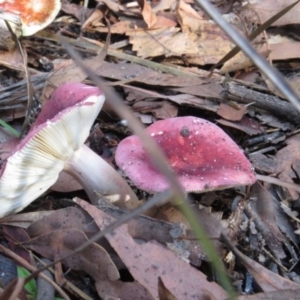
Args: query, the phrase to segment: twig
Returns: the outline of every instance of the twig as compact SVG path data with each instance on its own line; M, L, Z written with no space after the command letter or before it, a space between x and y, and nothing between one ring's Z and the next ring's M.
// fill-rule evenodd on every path
M296 111L293 105L286 101L280 100L278 97L262 93L252 90L234 82L227 83L227 88L225 93L225 97L239 102L246 103L250 103L254 102L254 106L261 109L265 110L275 115L288 120L296 124L300 124L300 116L298 111Z

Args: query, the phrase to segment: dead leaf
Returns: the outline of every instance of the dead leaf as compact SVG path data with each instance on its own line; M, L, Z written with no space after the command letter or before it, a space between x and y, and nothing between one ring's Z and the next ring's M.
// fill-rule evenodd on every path
M163 282L159 276L158 285L159 299L162 300L177 300L179 299L175 297L165 286Z
M227 297L225 291L214 282L208 282L205 276L199 271L193 268L183 261L170 251L156 242L149 242L142 244L137 244L128 233L126 225L122 225L111 233L106 236L111 245L122 259L125 264L134 278L150 291L154 298L158 299L158 287L157 289L158 278L161 277L165 285L176 298L189 300L188 299L202 298L206 295L201 289L206 289L212 291L217 299L224 299ZM76 202L92 216L99 227L101 231L116 220L101 211L95 209L95 207L76 197Z
M242 121L235 122L231 122L223 119L217 120L217 122L223 125L230 127L235 128L244 132L248 134L249 135L255 135L263 133L265 130L263 126L258 122L252 118L250 118L246 116L245 116L240 120Z
M14 50L6 51L0 51L0 64L5 66L11 69L19 71L24 71L24 65L22 57L18 49L16 48L12 49Z
M238 109L223 103L221 103L218 109L217 114L223 118L230 121L240 121L243 117L245 114L247 110L247 106L239 106Z
M253 214L247 216L251 219L259 219L254 221L254 222L258 221L256 225L258 230L260 231L266 242L271 251L278 260L286 258L286 255L283 249L283 243L285 239L278 227L276 215L275 205L269 192L257 181L255 184L251 186L251 191L249 195L249 206L257 215L257 217Z
M89 237L95 234L99 229L93 221L93 219L83 210L77 207L70 207L57 210L32 223L27 230L27 231L31 238L56 230L59 223L59 229L70 229L72 228L77 229L83 232ZM141 215L131 220L127 223L130 235L135 238L147 241L154 240L163 243L172 243L175 238L182 238L185 236L183 230L180 225L165 222ZM124 215L126 212L114 206L102 203L101 208L106 211L106 213L117 219ZM178 232L176 237L173 232Z
M237 296L237 300L280 300L284 299L293 300L297 300L299 297L300 290L279 290L281 291L269 292L261 293L257 293L253 295L242 295L238 297Z
M179 105L186 106L201 108L207 110L215 112L217 111L218 105L214 102L207 99L198 97L191 95L187 94L167 95L161 94L155 91L143 89L142 88L128 85L123 85L125 92L128 93L126 99L130 102L135 102L149 98L156 98L167 99ZM203 97L208 91L206 88L202 89L202 87L198 85L197 89L192 87L191 88L192 92L195 90L199 95L203 90ZM215 88L216 90L220 87L216 82ZM213 87L213 84L209 86ZM185 89L188 90L188 88Z
M129 36L129 40L132 45L133 51L137 51L137 55L143 58L154 57L163 55L167 56L175 55L180 56L184 54L197 54L199 50L196 42L197 36L190 33L183 33L178 31L181 29L173 27L175 28L166 28L154 29L146 32L137 30L125 33Z
M156 119L164 119L169 118L176 117L178 113L178 107L174 105L168 101L141 101L143 102L138 102L132 106L133 110L133 111L138 112L146 113L148 112L153 114Z
M219 99L221 98L220 93L224 90L220 83L212 81L211 83L203 83L203 84L199 86L181 87L169 89L171 92L171 90L183 93L197 96L202 97L215 98Z
M300 134L296 134L286 140L287 146L279 150L275 156L271 156L269 157L262 154L252 156L254 166L261 170L269 173L278 174L278 178L284 181L294 183L293 179L296 180L300 177L300 153L298 150L300 146ZM298 199L298 194L294 189L289 189L289 193L294 200Z
M254 10L259 17L261 23L263 23L282 10L296 1L294 0L287 0L283 1L279 0L262 0L251 3L253 4L245 7L247 9ZM272 26L280 26L290 24L299 24L300 4L297 5L274 23L273 22Z
M149 28L153 28L157 20L155 13L153 12L151 7L149 3L145 0L137 0L137 1L139 5L142 10L142 14L143 18L146 23L148 27Z
M230 247L230 249L234 254L247 269L251 274L261 289L265 292L285 290L300 290L300 285L281 276L267 269L261 265L240 252L226 236L223 236L223 240L226 240L226 244Z
M82 26L82 30L86 29L89 25L95 23L93 22L98 22L102 20L104 16L103 10L102 12L100 9L95 9L91 14L86 20Z
M203 20L199 14L188 4L184 1L180 0L176 11L178 19L180 23L182 30L182 32L187 32L191 31L192 32L199 33L200 35L199 28L201 28L201 22L203 22Z
M61 192L71 192L81 190L83 189L80 183L73 177L65 172L61 172L58 177L57 181L54 184L50 189L54 191Z
M41 254L42 256L52 260L58 259L72 253L77 248L87 241L87 238L84 233L76 229L64 229L53 231L43 234L22 244L26 247ZM66 266L75 270L79 270L84 271L92 277L95 281L108 280L117 280L119 277L119 273L107 252L102 247L97 244L93 243L79 253L73 255L62 261Z
M138 281L131 282L111 281L100 281L96 283L96 288L99 295L103 300L108 299L106 300L111 300L111 297L114 297L116 299L132 299L151 300L155 299L146 288L142 286Z
M0 223L2 224L20 227L25 229L29 227L31 224L47 215L51 214L51 211L36 211L38 212L33 212L18 214L5 217L1 219Z

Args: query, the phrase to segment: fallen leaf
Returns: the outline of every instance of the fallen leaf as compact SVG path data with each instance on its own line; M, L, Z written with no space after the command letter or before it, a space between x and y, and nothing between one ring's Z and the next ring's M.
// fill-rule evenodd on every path
M295 2L295 0L287 0L283 1L279 0L260 0L254 2L244 8L247 9L254 10L258 16L261 23L268 21L272 17L285 8ZM281 26L289 24L299 24L300 5L299 2L296 6L272 24L272 26Z
M24 71L24 63L22 57L19 50L16 47L15 49L8 51L1 51L0 49L0 64L14 70L20 71Z
M138 3L142 11L142 15L144 20L149 28L155 27L154 26L157 21L157 19L155 13L153 12L151 7L149 3L145 0L137 0Z
M283 243L286 242L284 237L280 231L278 227L275 205L273 201L270 193L257 181L255 184L251 186L251 190L249 194L249 205L253 211L255 211L259 219L259 226L258 230L260 231L268 246L273 254L278 260L286 258L286 255L283 249Z
M258 122L252 118L250 118L246 116L244 116L240 121L236 122L231 122L223 119L217 120L217 122L223 125L230 127L235 128L244 132L248 134L249 135L255 135L263 133L265 130L263 126Z
M267 172L267 173L278 174L278 178L284 181L294 183L294 180L297 180L300 176L300 153L298 150L300 146L300 134L296 134L286 140L287 146L279 150L275 156L267 156L262 154L250 156L252 157L254 166L260 170ZM298 199L298 194L294 189L289 189L289 193L294 200Z
M103 62L101 66L96 70L97 75L107 78L115 80L126 80L130 79L132 82L136 82L154 86L165 87L163 86L178 87L190 87L195 86L195 88L201 88L201 85L206 84L212 83L212 85L219 86L218 81L214 79L204 78L199 77L195 76L178 76L167 74L152 70L148 68L137 64L131 63L119 63L117 64L113 63ZM210 89L213 87L211 86L206 89Z
M163 282L159 276L158 285L159 299L162 300L177 300L179 299L175 297L165 286Z
M110 300L112 296L116 299L132 299L151 300L155 299L146 288L142 286L138 281L131 282L111 281L100 281L96 283L96 288L99 295L101 299L105 299Z
M64 229L53 231L43 234L24 243L22 245L34 251L51 260L55 260L65 256L73 252L77 248L87 241L87 238L84 233L76 229ZM119 273L107 252L102 247L97 244L93 243L80 252L69 257L63 260L63 264L69 268L84 271L92 277L95 281L108 280L117 280L119 277Z
M230 249L237 258L247 269L251 274L262 291L267 292L273 291L288 290L300 290L300 285L281 276L269 270L255 261L251 259L238 250L229 239L223 236L223 240L227 240L226 243L230 248Z
M226 292L214 282L208 282L205 276L199 271L195 269L180 259L172 252L156 242L149 242L142 244L136 243L129 234L126 225L122 225L111 233L106 235L109 242L121 258L135 279L148 289L156 300L158 297L158 290L157 283L160 276L165 285L176 298L181 299L193 299L197 298L202 299L207 294L201 290L205 289L210 290L214 295L216 299L225 299L227 296ZM76 197L75 201L91 215L101 230L113 223L115 219L104 213L98 210L93 206L82 200Z
M133 111L138 112L146 113L148 112L153 114L156 119L164 119L169 118L176 117L178 113L178 107L174 105L168 101L141 101L143 102L138 102L132 106Z
M247 106L239 106L238 109L223 103L221 103L217 111L217 114L223 118L230 121L240 121L243 117L245 114L247 110Z
M257 293L253 295L242 295L238 297L237 296L237 300L280 300L284 299L293 300L297 300L299 297L300 290L280 290L280 291L260 293Z
M184 1L183 0L179 0L178 6L176 11L178 19L180 23L183 32L191 31L192 32L199 33L200 35L199 28L202 28L201 27L203 20L199 14L188 4Z

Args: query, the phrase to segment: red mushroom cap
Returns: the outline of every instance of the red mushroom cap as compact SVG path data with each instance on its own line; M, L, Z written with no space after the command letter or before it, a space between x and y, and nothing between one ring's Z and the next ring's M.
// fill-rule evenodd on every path
M241 185L246 185L253 184L256 180L252 166L241 150L235 143L222 129L208 121L194 117L178 117L155 122L145 130L153 137L153 138L162 149L168 159L169 165L177 175L179 181L184 189L189 192L199 192L226 188ZM148 192L159 192L169 188L169 181L160 173L154 167L139 138L135 136L130 136L121 141L117 149L115 158L117 164L137 187Z

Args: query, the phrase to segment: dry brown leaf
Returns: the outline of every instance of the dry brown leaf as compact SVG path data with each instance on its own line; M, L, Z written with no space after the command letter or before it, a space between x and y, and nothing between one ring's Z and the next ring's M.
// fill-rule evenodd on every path
M63 193L78 191L83 189L80 183L73 177L65 172L61 172L58 177L57 181L54 184L50 189L53 191L60 192L65 192Z
M201 26L203 22L203 20L199 14L188 4L184 1L180 0L176 11L178 19L180 23L183 32L187 32L191 31L192 32L199 33L200 35L199 29Z
M297 300L299 297L300 290L282 290L274 292L257 293L253 295L242 295L238 297L237 296L237 300L284 300L282 299L291 300Z
M39 211L35 212L23 213L9 216L2 218L0 223L2 224L14 226L24 228L26 229L27 228L34 222L52 213L50 212L52 211Z
M284 0L286 1L278 0L260 0L254 2L245 8L246 9L254 10L259 17L261 24L265 22L282 10L296 1L294 0ZM300 7L300 3L299 3L283 16L271 25L274 26L281 26L289 24L299 24Z
M75 17L79 20L82 20L83 14L84 11L86 14L90 14L92 11L92 9L86 9L81 5L76 4L72 3L68 3L67 1L63 1L61 10L69 15L71 15Z
M261 265L255 261L251 259L242 253L229 241L231 245L230 248L234 254L247 269L251 274L262 291L267 292L285 290L300 290L300 285L277 274L269 270Z
M230 121L240 121L243 117L245 114L247 110L247 107L245 106L241 106L237 109L233 107L223 103L221 103L218 109L217 114L223 118Z
M175 2L174 4L174 0L160 0L158 4L152 9L155 12L163 11L165 10L169 10L172 6L176 4Z
M137 0L138 3L142 11L142 15L144 20L149 28L153 28L155 24L157 21L156 14L153 12L151 7L149 3L145 0Z
M31 238L38 236L45 233L53 231L57 228L57 224L60 224L60 229L75 228L83 232L89 237L99 231L99 229L88 214L83 210L77 207L69 207L67 208L61 209L54 211L49 215L33 223L27 230L27 231ZM182 228L179 225L161 221L141 215L136 218L131 220L127 223L130 235L134 238L140 239L148 241L151 240L155 240L162 243L169 243L173 242L174 236L172 233L174 231L178 232L178 237L184 237ZM118 219L127 212L116 207L108 205L102 208L109 214Z
M137 52L138 56L145 58L150 57L154 57L163 55L167 56L179 56L184 55L187 61L192 64L200 65L217 63L222 57L230 51L233 45L217 26L204 20L199 31L201 31L201 36L199 36L193 32L179 32L179 28L163 28L146 31L135 31L127 32L130 42L133 46L133 50Z
M166 95L155 92L155 91L143 89L139 87L131 86L127 85L123 85L125 92L128 93L126 99L130 102L136 102L141 100L150 98L167 99L171 101L180 105L195 107L201 108L207 110L216 112L218 107L216 103L204 98L206 96L208 96L204 90L203 94L203 98L202 98L187 94L170 95ZM197 93L201 95L202 86L197 86ZM216 82L216 86L218 89L218 85Z
M203 97L213 98L217 99L221 99L220 93L224 90L224 89L220 83L212 81L211 83L205 83L199 86L181 87L169 89L171 91L175 91L187 94Z
M177 300L179 299L175 297L165 286L163 282L159 276L158 288L159 295L159 299L162 300Z
M251 135L255 135L263 133L265 130L263 126L257 121L252 118L250 118L246 116L245 116L238 122L233 122L221 119L219 120L217 120L217 122L223 125L230 127L235 128L244 132L251 136Z
M19 71L24 71L24 63L22 57L19 50L16 47L15 49L8 51L1 51L0 49L0 65L3 65L11 69Z
M253 62L242 52L239 52L239 53L225 63L220 70L221 74L237 71L249 68L249 67L253 66ZM268 57L268 55L273 51L266 48L268 47L265 46L261 47L256 47L256 50L264 57Z
M93 22L98 22L102 20L104 16L104 13L99 9L95 9L89 17L87 18L82 26L82 28L83 30L87 28L89 25L95 23Z
M187 87L195 86L195 88L200 89L203 84L211 82L216 86L220 86L216 80L207 78L203 78L194 76L177 76L169 74L162 73L137 64L131 63L109 63L104 61L100 67L96 71L97 75L102 76L106 78L117 80L126 80L130 79L134 82L137 82L157 87L158 86ZM208 89L212 89L211 85Z
M121 5L114 1L110 0L97 0L98 2L103 3L111 10L116 13L118 12L122 12L127 10Z
M198 37L194 34L190 33L185 33L179 32L180 28L171 28L163 28L146 31L140 31L138 30L125 33L129 36L129 40L133 47L133 51L137 51L137 55L143 58L154 57L163 55L167 56L171 56L175 55L180 56L184 54L198 54L198 49L196 41Z
M43 234L22 244L26 247L42 255L42 256L52 260L58 259L72 253L77 248L87 241L87 238L84 233L76 229L62 229ZM119 277L119 273L107 252L102 247L97 244L93 243L79 253L73 255L62 261L66 266L75 270L79 270L84 271L92 277L95 281L108 280L117 280Z
M273 201L270 193L257 181L255 184L251 186L251 190L249 194L249 199L251 199L249 205L253 211L257 214L258 218L260 218L259 225L259 229L263 236L270 250L278 260L286 258L286 255L283 249L282 245L285 239L278 227L275 205Z
M134 241L128 232L126 224L115 229L111 234L105 235L109 242L121 258L129 270L131 274L135 279L148 289L156 300L158 297L158 279L160 276L165 285L176 298L181 299L202 299L206 294L202 289L207 289L213 293L216 299L225 299L227 296L226 292L214 282L208 282L205 276L199 271L193 268L164 247L155 242L148 242L143 244L139 244ZM101 230L105 228L115 221L115 219L104 213L98 210L93 206L78 198L74 200L91 215Z
M287 146L279 150L275 156L268 156L261 154L252 155L251 157L254 167L260 170L265 172L274 174L278 174L278 178L285 182L294 183L294 180L298 180L300 173L300 158L299 154L300 140L300 134L297 134L285 140L287 145ZM299 195L293 188L288 189L292 199L296 200Z
M160 13L156 16L156 20L157 19L155 24L155 28L168 27L176 27L177 23L178 23L175 15L171 13Z
M169 118L176 117L178 113L178 107L174 105L168 101L142 101L140 102L135 102L137 103L133 105L133 111L137 112L148 113L148 112L153 114L156 119L164 119Z
M67 207L67 208L56 210L34 222L27 228L27 232L32 239L39 236L56 230L58 224L60 224L59 229L77 229L83 232L88 236L95 234L98 230L98 226L93 222L91 217L84 211L76 207Z
M150 292L137 281L132 282L110 281L100 281L96 283L96 288L99 295L103 300L111 300L113 296L115 299L133 299L150 300L154 300L153 296L149 293Z

